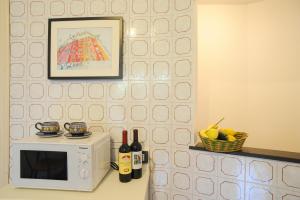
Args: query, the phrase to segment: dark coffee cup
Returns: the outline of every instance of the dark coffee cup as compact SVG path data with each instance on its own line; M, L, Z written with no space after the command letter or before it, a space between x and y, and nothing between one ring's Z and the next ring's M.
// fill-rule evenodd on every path
M38 122L35 124L35 128L39 130L41 132L48 134L57 134L55 133L59 132L60 128L59 123L55 121L50 121L48 122Z
M69 131L70 134L75 135L83 135L87 130L87 126L85 122L74 122L68 123L68 122L64 124L64 128L68 131Z

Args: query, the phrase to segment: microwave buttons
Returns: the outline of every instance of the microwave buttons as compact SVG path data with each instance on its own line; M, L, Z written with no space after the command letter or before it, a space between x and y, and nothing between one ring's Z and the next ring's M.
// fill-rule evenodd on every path
M83 161L82 164L84 166L88 166L88 161Z
M83 179L87 179L89 175L89 173L87 169L81 169L80 172L80 177Z
M82 154L80 157L81 162L84 163L86 161L88 161L88 157L87 154Z

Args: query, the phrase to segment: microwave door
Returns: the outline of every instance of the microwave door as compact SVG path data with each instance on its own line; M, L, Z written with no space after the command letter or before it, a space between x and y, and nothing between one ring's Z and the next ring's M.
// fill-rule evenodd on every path
M56 180L67 181L68 179L67 152L49 151L44 151L24 150L20 150L20 177L27 179L45 179Z

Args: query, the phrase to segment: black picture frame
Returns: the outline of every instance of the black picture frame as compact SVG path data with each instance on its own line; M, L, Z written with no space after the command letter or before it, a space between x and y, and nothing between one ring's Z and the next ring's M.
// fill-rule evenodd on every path
M123 22L123 18L115 16L113 17L91 17L69 18L56 18L48 19L48 79L122 79L123 77ZM68 75L58 75L57 64L56 64L56 69L53 69L55 66L53 63L53 59L54 55L53 51L58 52L52 49L55 44L52 40L54 40L53 33L55 33L54 26L57 23L66 23L67 26L72 23L77 25L81 22L89 23L86 21L97 22L97 21L102 22L106 21L107 22L118 23L118 25L113 27L118 27L118 30L114 30L118 36L118 38L112 38L112 44L115 40L118 44L118 50L115 50L116 54L118 54L117 58L113 58L118 64L118 66L113 66L119 73L111 75L106 75L96 74L91 71L91 75L78 75L78 72L76 76ZM81 29L86 28L78 26ZM56 54L56 62L57 60L57 52ZM55 71L56 74L52 73ZM62 26L64 25L59 25ZM95 27L98 28L100 27Z

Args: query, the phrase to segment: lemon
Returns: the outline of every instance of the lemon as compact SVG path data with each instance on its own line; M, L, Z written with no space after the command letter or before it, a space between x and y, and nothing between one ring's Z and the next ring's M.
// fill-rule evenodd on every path
M203 137L208 138L207 133L206 135L206 130L201 130L200 132L200 136Z
M208 138L213 139L213 140L217 138L219 133L217 129L212 128L206 131L206 136L207 134Z
M224 134L234 136L236 134L236 130L235 132L232 128L220 128L222 129L218 130Z
M227 135L227 140L230 142L232 142L236 140L236 138L235 137L231 135Z

